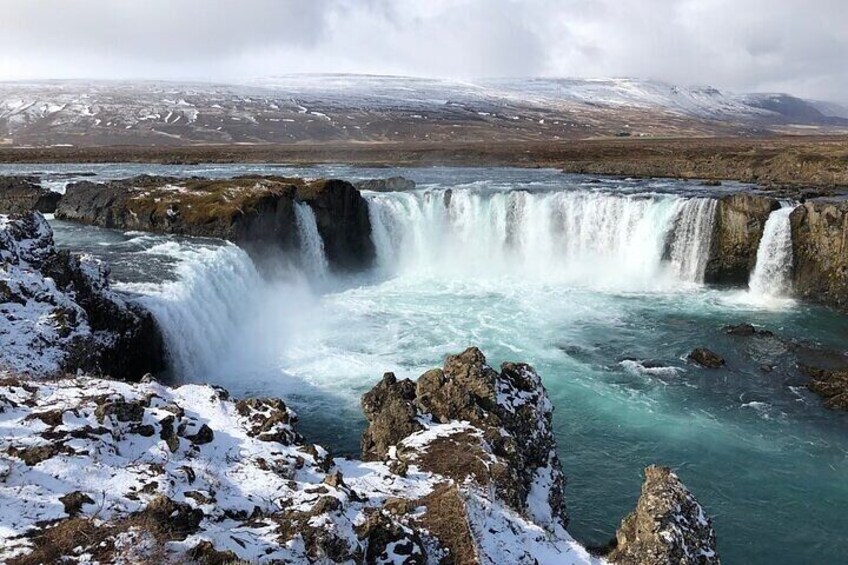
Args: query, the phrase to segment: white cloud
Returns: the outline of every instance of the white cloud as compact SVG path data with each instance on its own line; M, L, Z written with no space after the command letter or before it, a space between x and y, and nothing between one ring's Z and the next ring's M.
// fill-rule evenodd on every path
M0 78L175 78L221 80L296 72L353 72L455 77L548 75L567 76L633 76L689 84L709 84L739 90L787 90L796 94L847 101L848 85L848 32L848 3L843 0L563 0L187 0L80 0L74 1L0 0Z

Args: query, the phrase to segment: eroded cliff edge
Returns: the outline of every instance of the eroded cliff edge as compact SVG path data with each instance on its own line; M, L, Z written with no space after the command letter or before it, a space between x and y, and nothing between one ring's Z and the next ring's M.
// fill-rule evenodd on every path
M793 247L793 286L797 295L811 301L848 311L848 202L844 199L828 199L822 198L808 201L794 210L790 217Z
M149 176L140 176L129 179L99 183L86 181L70 184L56 209L56 218L109 228L171 234L219 238L231 241L251 251L261 252L270 249L292 250L299 246L295 207L300 203L309 206L324 244L327 259L332 267L341 270L365 269L372 264L375 255L367 204L357 189L346 181L330 179L307 180L296 178L261 176L246 176L229 179L184 179Z
M164 370L165 360L163 340L156 321L149 312L110 289L108 267L95 259L57 250L53 244L52 231L43 216L36 211L16 216L0 216L0 343L0 370L11 370L18 374L57 376L78 371L120 378L138 379L146 373Z

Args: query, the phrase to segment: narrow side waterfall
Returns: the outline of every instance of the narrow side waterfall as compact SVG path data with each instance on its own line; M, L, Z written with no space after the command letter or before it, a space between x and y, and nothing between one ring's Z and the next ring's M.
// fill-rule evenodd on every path
M554 279L590 285L638 288L669 279L685 282L702 282L710 245L716 201L704 198L689 199L667 194L617 194L587 191L533 192L526 191L486 192L467 189L368 194L374 241L381 269L398 274L442 275L477 277L492 274Z
M310 277L321 280L326 279L329 269L329 264L325 253L324 244L319 232L314 212L308 204L300 202L295 202L295 212L300 244L302 266Z
M755 268L749 280L749 287L751 292L757 295L767 297L784 297L789 295L791 291L791 272L793 259L790 216L795 206L789 203L781 203L782 207L770 214L765 225L763 235L758 248Z

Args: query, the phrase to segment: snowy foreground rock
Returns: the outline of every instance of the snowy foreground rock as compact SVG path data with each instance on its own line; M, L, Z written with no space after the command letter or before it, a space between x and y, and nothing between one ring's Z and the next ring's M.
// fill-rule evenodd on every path
M150 380L135 385L84 377L49 382L3 377L0 389L0 561L19 564L65 562L134 563L224 563L236 558L258 562L409 563L600 563L565 532L564 482L550 425L551 406L537 373L527 365L505 364L500 373L487 366L481 353L475 348L447 359L444 369L429 371L415 383L388 375L362 399L370 425L363 438L367 461L332 459L323 448L307 444L295 429L296 416L280 399L233 400L220 388L192 384L172 389ZM643 495L613 557L625 563L717 563L712 530L699 505L671 474L656 478L651 470Z
M55 249L51 228L39 212L31 212L20 215L0 216L0 368L31 376L56 376L81 370L87 373L137 379L147 373L164 369L164 355L161 335L151 314L128 302L109 288L107 267L91 257L80 257Z

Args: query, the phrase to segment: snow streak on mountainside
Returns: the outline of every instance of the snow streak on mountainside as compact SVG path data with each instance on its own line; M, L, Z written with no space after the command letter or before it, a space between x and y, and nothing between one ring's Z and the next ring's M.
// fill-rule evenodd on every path
M710 87L685 88L659 82L630 79L494 79L466 82L398 77L346 75L293 75L236 85L62 81L37 83L0 82L0 144L24 146L136 144L143 145L180 145L198 143L273 143L350 141L499 141L578 139L597 136L712 135L752 135L814 127L822 131L848 130L847 110L836 105L809 101L782 94L729 94Z

